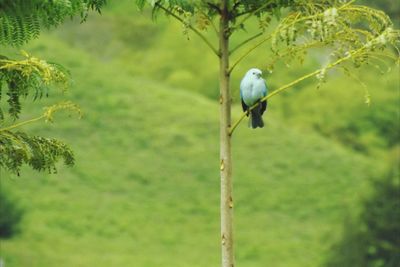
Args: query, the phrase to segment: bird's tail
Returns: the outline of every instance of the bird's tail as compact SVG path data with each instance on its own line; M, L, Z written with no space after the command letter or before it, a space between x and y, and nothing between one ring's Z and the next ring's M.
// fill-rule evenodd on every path
M252 110L251 110L250 114L249 123L249 127L254 129L258 127L262 128L264 127L264 123L262 117L262 116L258 107Z

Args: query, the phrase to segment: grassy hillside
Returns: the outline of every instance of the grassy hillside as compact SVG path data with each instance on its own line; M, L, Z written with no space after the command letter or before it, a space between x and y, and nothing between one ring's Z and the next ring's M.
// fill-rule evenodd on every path
M85 117L80 121L60 115L56 125L36 125L29 128L36 133L61 138L71 144L76 153L77 165L69 170L61 166L57 175L38 174L25 169L21 177L13 177L1 171L1 185L18 196L26 210L21 234L12 239L1 242L1 254L7 267L26 266L36 267L105 266L151 266L202 267L219 265L219 190L218 157L218 103L203 96L135 75L118 63L92 57L72 44L61 43L55 36L44 35L27 49L33 54L62 63L71 70L75 81L73 89L65 96L60 96L54 91L44 104L67 98L83 106ZM366 158L327 140L310 130L297 130L281 121L278 109L270 109L266 118L266 128L254 132L242 124L233 139L235 190L235 233L238 266L308 267L321 265L327 257L329 248L339 237L343 218L356 211L358 195L365 191L367 178L379 171L380 164ZM30 117L40 112L28 99L25 116ZM239 108L235 108L234 117L240 114Z

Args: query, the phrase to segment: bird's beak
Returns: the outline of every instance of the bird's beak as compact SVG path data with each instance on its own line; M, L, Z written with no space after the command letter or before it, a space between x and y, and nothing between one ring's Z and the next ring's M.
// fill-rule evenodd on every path
M261 78L262 76L261 72L260 74L259 72L257 75L258 78Z

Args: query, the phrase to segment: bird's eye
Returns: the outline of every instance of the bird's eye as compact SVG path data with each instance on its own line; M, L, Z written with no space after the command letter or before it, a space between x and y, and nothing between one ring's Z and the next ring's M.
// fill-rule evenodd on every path
M251 73L254 75L255 75L255 72Z

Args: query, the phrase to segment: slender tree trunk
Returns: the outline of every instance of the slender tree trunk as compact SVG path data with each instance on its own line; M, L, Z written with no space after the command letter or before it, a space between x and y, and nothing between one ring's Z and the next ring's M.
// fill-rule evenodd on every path
M233 213L232 182L232 170L231 147L231 137L229 133L229 129L231 125L231 96L229 86L230 75L229 74L229 35L227 31L229 26L228 1L226 0L221 0L220 34L219 38L220 44L220 121L220 165L221 187L221 235L222 257L222 267L234 267L233 242L233 229L232 225Z

